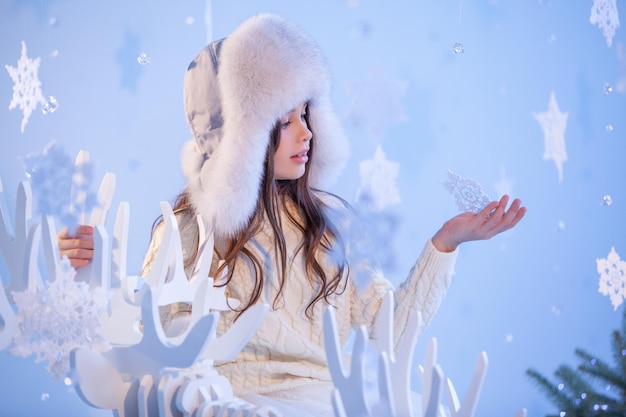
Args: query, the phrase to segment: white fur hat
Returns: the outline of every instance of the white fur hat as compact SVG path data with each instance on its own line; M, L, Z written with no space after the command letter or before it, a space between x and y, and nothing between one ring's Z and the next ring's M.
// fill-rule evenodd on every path
M182 153L182 162L191 204L207 224L212 224L217 235L231 236L245 227L256 207L270 134L279 119L302 102L308 101L309 121L315 149L308 164L311 187L324 188L335 180L347 160L349 145L330 101L330 73L324 57L315 41L299 27L281 17L262 13L247 20L225 39L211 43L198 54L187 70L184 86L185 111L194 139L185 144Z

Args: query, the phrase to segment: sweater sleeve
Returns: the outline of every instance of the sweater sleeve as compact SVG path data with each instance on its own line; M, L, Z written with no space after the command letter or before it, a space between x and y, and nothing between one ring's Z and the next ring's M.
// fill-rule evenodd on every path
M396 346L406 330L410 311L419 311L422 315L421 332L427 327L440 305L450 285L458 250L448 253L438 251L429 239L416 263L411 270L406 280L395 290L394 297L395 301L394 322L394 342ZM370 337L376 338L377 317L382 300L386 292L393 287L384 277L380 269L372 268L369 272L370 280L365 289L352 283L351 322L353 328L364 324L369 330Z
M420 311L423 317L419 334L429 325L434 315L437 311L446 294L451 282L458 253L458 248L452 252L441 252L437 250L429 239L416 263L411 270L408 277L395 291L394 336L396 346L406 330L410 311Z

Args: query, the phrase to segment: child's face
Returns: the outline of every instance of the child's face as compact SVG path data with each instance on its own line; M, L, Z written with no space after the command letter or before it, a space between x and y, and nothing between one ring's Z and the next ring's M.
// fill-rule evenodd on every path
M280 137L278 146L274 156L274 178L277 180L292 180L300 178L305 172L312 134L307 125L305 118L308 106L307 103L303 103L298 106L284 115L280 120Z

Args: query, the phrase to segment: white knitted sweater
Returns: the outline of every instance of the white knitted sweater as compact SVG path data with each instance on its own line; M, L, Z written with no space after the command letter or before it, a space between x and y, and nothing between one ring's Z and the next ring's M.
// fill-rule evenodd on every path
M305 310L315 292L305 273L303 252L299 251L294 257L289 248L296 248L302 234L287 218L286 214L282 213L284 237L288 250L288 273L283 295L275 309L271 308L263 322L246 346L233 361L216 363L217 371L228 378L238 396L253 394L269 394L309 384L331 381L326 361L323 340L323 313L325 302L315 303L312 320L306 317ZM444 297L449 287L458 250L450 253L438 252L429 239L407 278L395 291L395 319L394 334L397 341L406 329L409 313L413 308L422 313L424 328L428 325ZM372 337L378 310L385 292L392 287L379 270L370 267L371 280L367 288L357 287L352 278L348 276L348 285L344 293L330 297L332 305L336 307L337 329L342 343L347 342L352 327L366 325ZM278 281L273 260L273 241L269 225L247 245L264 264L266 278L261 300L272 306L278 287ZM254 270L245 259L237 262L234 275L227 287L228 296L240 300L247 300L254 285ZM188 246L194 246L197 241L196 221L187 215L178 215L184 257L192 256ZM158 248L161 234L157 228L144 262L144 274ZM223 333L232 325L236 312L227 312L222 314L217 334ZM327 268L334 268L325 255L319 259ZM163 318L166 328L169 320L167 313ZM193 241L193 245L184 244Z

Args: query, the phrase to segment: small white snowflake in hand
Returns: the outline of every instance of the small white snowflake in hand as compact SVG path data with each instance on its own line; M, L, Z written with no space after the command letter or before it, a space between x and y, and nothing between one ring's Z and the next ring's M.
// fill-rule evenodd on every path
M373 211L379 211L384 209L387 205L396 204L401 201L400 195L396 185L396 180L399 170L399 163L388 161L380 146L378 146L373 159L365 160L360 163L360 176L361 180L356 198L357 202L361 202L365 198Z
M24 41L22 41L21 57L19 58L17 68L7 65L5 67L14 83L13 90L13 96L9 106L10 111L18 106L23 114L21 125L21 130L22 134L32 112L36 109L37 105L42 104L46 102L41 90L41 83L38 78L38 70L40 62L40 57L33 59L28 58L26 46Z
M455 198L456 203L460 211L469 211L477 213L490 203L490 198L486 195L481 186L476 180L469 178L465 178L457 174L450 170L448 170L448 179L442 184Z
M552 159L557 167L559 183L563 181L563 164L567 159L567 155L565 147L565 132L568 116L568 112L561 112L555 97L555 93L551 92L550 100L547 111L542 113L533 113L533 115L540 125L544 134L544 152L543 159L546 160Z
M408 120L403 106L400 102L400 98L404 95L408 86L408 82L389 79L380 68L374 68L365 80L352 81L348 87L348 93L351 97L351 103L348 111L347 120L354 125L362 127L369 131L375 139L380 140L388 125Z
M76 272L66 256L57 264L55 280L46 283L45 288L36 288L13 293L17 309L17 333L9 350L11 354L25 357L35 353L35 363L47 360L49 363L47 368L55 381L69 372L69 355L74 348L84 347L96 351L105 351L111 348L102 334L100 317L106 313L107 293L101 288L90 290L87 283L74 281Z
M606 39L608 46L610 47L617 28L620 26L617 7L616 0L594 0L594 3L591 9L590 19L590 23L594 25L597 24L603 31L603 35Z
M615 310L616 310L626 296L626 262L621 260L619 256L615 251L613 246L610 252L606 259L597 259L597 270L600 275L599 288L599 292L604 295L608 295Z

